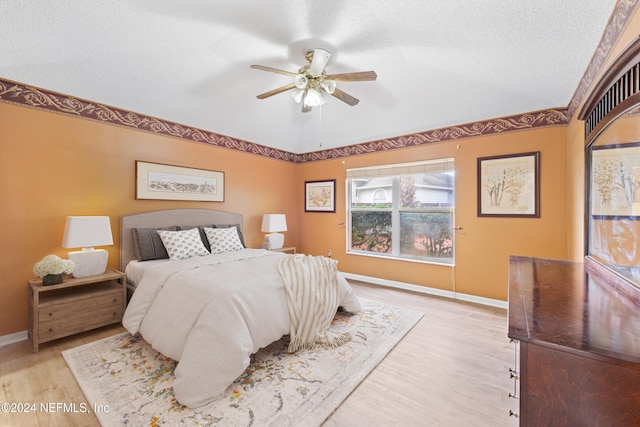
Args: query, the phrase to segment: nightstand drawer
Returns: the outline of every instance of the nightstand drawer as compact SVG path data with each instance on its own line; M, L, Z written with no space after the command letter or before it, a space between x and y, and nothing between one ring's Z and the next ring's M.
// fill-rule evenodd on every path
M73 315L69 315L61 319L47 321L44 317L39 326L38 330L40 341L43 342L92 329L96 327L118 322L121 321L123 314L123 309L121 304L114 304L110 306L103 306L89 311L85 310L81 312L76 311Z
M123 308L123 294L121 290L117 289L112 290L98 294L89 295L84 298L80 298L69 301L61 301L49 304L39 307L39 316L40 322L44 322L61 320L78 315L87 314L91 314L100 309L112 307L119 308Z

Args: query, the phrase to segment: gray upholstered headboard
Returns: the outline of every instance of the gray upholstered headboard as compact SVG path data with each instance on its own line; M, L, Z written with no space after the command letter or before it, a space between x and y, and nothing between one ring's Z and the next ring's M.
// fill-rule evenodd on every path
M155 211L125 216L121 217L120 238L120 268L123 272L128 263L136 258L132 228L152 228L172 226L187 226L211 224L238 224L240 231L242 231L243 219L242 215L234 213L215 210L203 209L174 209L170 210Z

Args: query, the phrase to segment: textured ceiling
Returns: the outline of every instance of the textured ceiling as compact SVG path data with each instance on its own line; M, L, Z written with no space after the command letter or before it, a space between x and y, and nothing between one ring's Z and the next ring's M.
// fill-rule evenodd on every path
M5 0L0 3L0 77L295 153L304 153L493 118L568 105L597 46L617 1L611 0L407 0L400 2L377 0L273 1L223 0ZM341 82L337 87L361 100L354 108L332 97L323 107L303 114L287 92L260 101L255 96L291 82L289 77L249 68L252 63L293 71L305 64L304 53L317 47L333 52L326 69L328 73L375 70L379 76L376 82Z

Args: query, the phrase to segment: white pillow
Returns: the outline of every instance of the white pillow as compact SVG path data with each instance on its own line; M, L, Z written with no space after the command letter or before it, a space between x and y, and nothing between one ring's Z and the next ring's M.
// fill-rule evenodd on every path
M175 231L157 230L160 236L169 256L172 261L191 258L195 256L210 255L203 243L197 228L192 229L183 231Z
M222 228L214 228L204 227L205 233L210 244L212 254L241 250L245 248L244 247L241 242L236 227Z

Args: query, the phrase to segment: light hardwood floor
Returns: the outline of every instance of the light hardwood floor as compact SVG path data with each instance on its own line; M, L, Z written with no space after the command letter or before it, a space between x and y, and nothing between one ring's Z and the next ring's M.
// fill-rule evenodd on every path
M506 427L517 426L517 419L509 416L509 409L518 410L518 401L507 396L513 389L513 381L509 379L508 369L514 365L514 345L508 341L506 310L483 306L356 282L352 282L355 291L360 296L424 312L424 317L351 394L325 423L324 427L381 426L441 426ZM37 404L36 413L8 413L0 411L0 426L99 426L98 421L92 413L60 411L45 413L41 410L41 402L56 411L58 403L74 404L79 412L88 403L61 355L61 351L124 331L120 325L107 327L42 345L39 353L34 354L28 341L0 347L0 403Z

